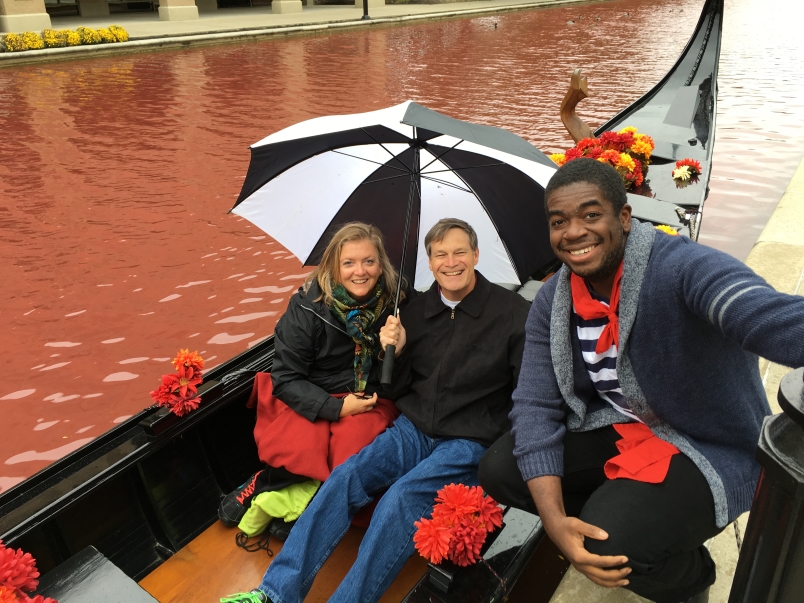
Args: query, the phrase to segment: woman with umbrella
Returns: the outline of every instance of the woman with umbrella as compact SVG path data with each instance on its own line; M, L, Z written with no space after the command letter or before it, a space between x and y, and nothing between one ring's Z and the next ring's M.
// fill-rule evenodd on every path
M275 348L272 372L257 374L250 403L258 406L255 434L260 458L268 466L225 498L218 513L226 524L239 526L250 536L260 533L274 516L294 520L310 500L319 483L327 478L334 467L369 443L392 423L399 413L393 403L381 397L379 378L379 329L393 310L398 276L386 253L380 231L375 226L353 221L337 230L326 247L320 263L290 300L288 308L277 324L274 336Z

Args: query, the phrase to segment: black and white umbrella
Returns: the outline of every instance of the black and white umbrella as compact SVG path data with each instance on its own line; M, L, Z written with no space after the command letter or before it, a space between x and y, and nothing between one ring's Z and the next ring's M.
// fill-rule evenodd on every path
M332 234L343 223L358 220L372 224L382 230L391 262L400 267L405 247L417 250L406 258L401 270L419 290L433 283L423 243L424 234L441 218L454 217L468 221L477 232L481 251L478 269L493 283L524 283L533 272L553 260L543 203L544 188L557 167L545 155L522 138L502 129L459 121L409 101L396 106L362 114L320 117L299 123L271 135L251 147L251 162L240 194L232 210L269 234L308 266L317 264Z

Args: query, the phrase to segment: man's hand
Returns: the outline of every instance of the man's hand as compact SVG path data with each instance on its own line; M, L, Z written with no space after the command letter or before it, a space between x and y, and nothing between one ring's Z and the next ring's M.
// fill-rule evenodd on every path
M354 394L350 394L343 398L343 403L339 416L339 417L343 417L365 413L373 409L377 402L377 393L375 393L370 397L360 397Z
M552 519L550 527L545 521L545 529L552 540L576 569L596 584L609 588L621 587L629 583L626 577L631 572L631 568L608 569L621 566L627 562L627 556L603 556L595 555L587 551L583 545L585 537L601 540L608 539L608 534L602 530L577 518L565 517Z
M399 317L389 316L385 324L380 330L380 340L383 350L389 345L395 345L395 357L398 357L406 344L406 332Z
M583 545L586 537L604 541L609 535L599 528L572 517L568 517L565 512L560 477L548 475L529 480L527 484L535 503L546 532L555 544L578 571L597 584L609 588L613 588L627 585L626 576L632 572L630 568L611 569L627 563L628 559L624 556L603 556L595 555L586 550Z

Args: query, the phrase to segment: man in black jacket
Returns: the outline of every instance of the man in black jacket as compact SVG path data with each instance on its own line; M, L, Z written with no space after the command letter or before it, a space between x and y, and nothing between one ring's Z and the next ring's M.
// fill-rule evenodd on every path
M507 418L524 348L524 324L530 307L520 296L491 283L475 270L479 257L477 237L471 226L461 220L445 219L434 225L424 240L435 281L430 290L409 302L400 319L390 317L380 333L382 346L396 345L393 393L402 414L393 426L376 438L373 443L335 469L299 520L269 568L260 587L238 602L296 603L304 599L318 571L347 530L354 514L384 490L361 545L357 560L329 601L333 602L370 603L379 599L413 553L414 522L431 512L437 490L451 483L477 484L477 465L487 447L510 428Z

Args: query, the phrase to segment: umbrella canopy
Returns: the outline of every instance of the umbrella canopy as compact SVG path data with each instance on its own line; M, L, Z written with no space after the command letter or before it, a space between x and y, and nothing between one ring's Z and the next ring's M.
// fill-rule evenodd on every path
M409 101L396 106L362 114L315 118L286 128L251 146L252 159L239 197L232 210L268 233L308 266L317 264L334 231L346 222L357 220L376 225L383 233L390 260L399 267L402 258L407 209L411 206L411 225L407 233L407 248L417 250L407 256L402 271L419 288L427 287L433 281L423 243L424 233L441 218L454 217L468 221L477 231L481 253L478 268L492 282L519 283L553 259L543 206L544 188L557 167L531 144L506 130L462 122Z

